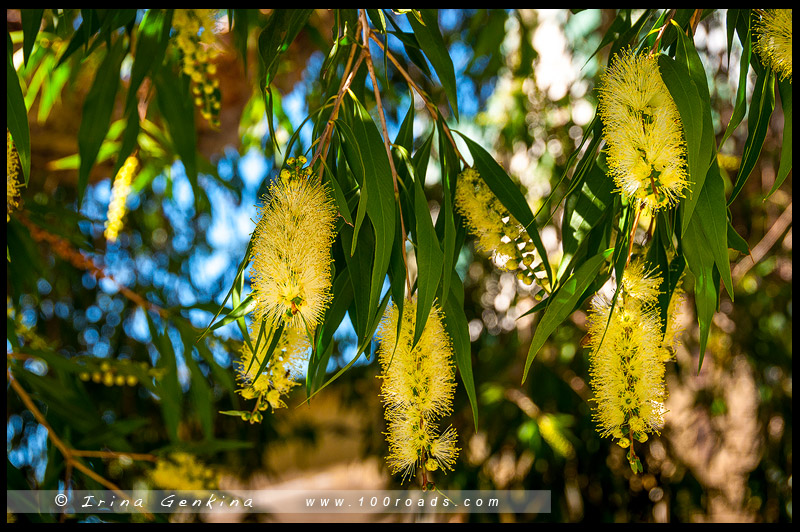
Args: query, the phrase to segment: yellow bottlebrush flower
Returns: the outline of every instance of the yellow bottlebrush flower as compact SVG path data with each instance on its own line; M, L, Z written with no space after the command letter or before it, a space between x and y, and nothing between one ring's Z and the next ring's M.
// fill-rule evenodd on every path
M21 185L19 181L20 166L18 153L11 137L10 131L7 130L7 224L10 220L10 212L19 206L18 200L19 192Z
M217 67L211 60L217 55L217 51L214 47L215 39L213 31L216 11L211 9L175 9L172 24L175 31L175 41L182 53L182 70L192 80L192 96L195 104L201 111L201 115L214 127L219 128L220 95L219 88L219 81L216 77Z
M530 285L533 279L532 267L534 246L523 226L512 216L493 193L477 171L472 168L467 168L458 177L455 196L455 205L458 212L462 215L469 230L477 237L476 247L478 251L493 254L496 264L503 269L510 270L520 269L520 280Z
M766 9L754 26L755 39L754 48L761 58L762 62L777 73L781 80L788 79L790 84L792 80L792 9Z
M654 211L677 204L687 187L686 148L679 112L661 76L656 57L637 55L629 48L615 57L601 81L598 110L604 124L604 138L607 144L607 165L616 185L625 196Z
M331 247L334 239L336 208L326 187L304 169L295 167L272 184L259 212L260 217L252 237L251 284L256 304L255 316L265 317L269 323L278 323L281 319L290 328L313 331L322 319L325 310L331 299Z
M287 395L298 384L297 380L306 368L310 344L305 331L295 327L289 327L284 330L265 368L260 371L271 340L269 331L274 328L257 318L251 329L250 340L256 352L255 357L245 341L242 348L241 357L235 364L237 378L243 387L238 392L246 399L258 399L259 404L268 405L275 409L287 406L280 397Z
M123 225L123 218L126 213L126 204L128 196L130 192L132 180L135 175L138 168L138 160L133 156L128 157L116 176L113 184L104 233L106 238L110 242L115 242Z
M396 305L388 306L376 333L380 342L378 356L381 366L383 382L381 392L388 428L386 435L389 446L388 466L393 474L401 473L404 481L413 475L417 468L424 466L426 470L452 470L458 454L456 431L452 426L440 433L437 424L438 420L452 412L452 400L456 384L451 342L443 326L440 310L434 305L417 345L412 349L416 316L416 300L405 301L401 318ZM398 320L402 320L398 336Z
M587 323L589 336L591 384L594 393L595 418L599 424L598 431L604 436L612 436L624 447L630 446L631 438L643 442L651 432L658 433L664 422L666 391L664 380L665 369L664 363L671 358L674 341L678 333L676 320L671 318L665 335L661 335L662 325L657 303L661 278L642 261L635 261L625 270L621 290L609 322L610 301L600 296L594 298ZM675 291L669 310L670 316L674 315L682 295L680 291Z
M159 459L155 468L148 473L150 481L158 488L164 490L212 490L217 488L219 480L219 473L212 468L207 466L190 454L181 452L170 453L168 458Z

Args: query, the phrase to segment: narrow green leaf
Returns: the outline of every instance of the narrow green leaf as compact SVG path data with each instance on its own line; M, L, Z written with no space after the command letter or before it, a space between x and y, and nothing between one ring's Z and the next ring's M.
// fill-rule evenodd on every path
M200 195L197 180L198 174L194 106L188 86L188 78L177 76L171 68L161 68L155 79L156 91L158 105L163 115L175 149L183 164L187 177L191 183L196 203Z
M678 62L665 55L660 55L658 61L663 79L678 109L681 119L687 144L687 162L690 185L689 189L682 203L686 224L691 217L699 197L699 192L702 188L707 169L704 165L701 153L703 134L703 123L702 119L703 109L699 93L686 65Z
M578 190L568 195L565 202L562 226L562 245L563 253L557 276L559 280L568 270L568 266L581 245L588 236L597 223L604 219L608 208L612 202L613 181L596 165L592 165L589 171L582 175L572 178L581 180L577 183Z
M611 254L612 250L606 250L585 261L561 286L555 293L550 296L551 300L537 326L529 349L522 380L524 384L531 365L537 353L551 333L575 310L575 306L583 294L595 279L602 265Z
M370 287L366 280L370 278L375 245L374 240L374 232L370 230L360 231L358 243L355 247L355 252L352 256L348 253L352 246L353 236L353 229L346 225L339 233L344 251L344 255L347 265L347 269L353 290L354 311L351 315L353 325L359 340L364 339L369 325L370 309Z
M699 219L695 216L690 222L685 232L682 236L682 248L686 263L695 278L694 296L700 330L700 351L698 373L702 365L709 334L710 325L718 303L718 284L714 282L714 257L710 250Z
M394 144L401 146L409 153L412 153L413 149L413 143L414 139L413 130L415 113L414 102L414 98L410 98L410 105L405 117L398 131Z
M743 152L741 163L734 187L728 200L728 206L732 203L744 186L758 159L764 142L775 103L774 74L772 70L765 70L758 74L751 101L748 117L748 134Z
M727 55L728 67L730 63L730 55L736 26L740 10L738 9L728 9L725 15L726 19ZM721 141L720 146L723 145Z
M23 34L23 61L26 66L37 37L41 23L43 13L45 9L20 9L21 22Z
M148 322L152 341L159 353L158 367L165 369L165 373L156 382L157 394L160 398L160 405L167 434L172 442L179 442L178 427L181 418L182 400L182 394L178 377L177 362L171 341L165 334L161 334L149 314L144 312Z
M148 73L158 70L162 64L169 39L172 16L172 9L165 12L159 9L151 9L146 11L138 28L137 36L138 38L132 65L126 102L126 109L132 109L136 100L136 94L142 82Z
M727 223L727 240L729 248L739 252L744 255L750 254L750 249L746 240L740 236L731 224L729 220Z
M427 322L428 317L442 273L443 255L437 239L422 185L419 180L415 180L414 209L416 224L416 254L418 270L417 287L417 306L413 346L417 343Z
M212 397L211 389L205 377L198 366L192 355L192 342L184 343L184 360L190 371L191 377L190 391L192 407L197 415L206 440L212 439L214 430L213 423L213 413L211 401Z
M369 328L368 333L359 345L356 353L352 360L329 379L304 401L304 404L309 402L316 395L346 372L356 362L369 346L374 332L379 324L389 300L391 291L387 291L378 306L376 314Z
M436 11L431 9L420 10L424 25L419 22L415 16L408 14L406 16L422 49L436 72L447 96L456 121L459 121L458 105L455 73L453 63L439 29Z
M120 80L120 67L125 54L122 38L118 38L112 47L108 49L106 56L97 71L93 84L88 93L84 103L81 121L78 132L78 144L80 159L80 164L78 176L78 203L81 203L88 181L90 171L94 165L99 151L108 131L111 117Z
M707 246L714 258L715 263L732 301L734 299L734 295L728 255L727 230L727 221L724 191L724 184L716 160L711 166L709 170L693 216L698 218L698 224L702 229L707 238Z
M472 409L475 429L478 432L478 407L473 374L470 337L468 324L463 307L463 286L456 273L452 272L451 290L444 304L444 323L446 332L451 339L457 366Z
M453 206L454 194L457 184L458 175L460 171L460 162L451 144L447 142L443 133L444 121L441 115L437 118L437 127L439 131L439 142L440 164L442 175L443 194L442 207L438 216L436 225L437 235L441 242L443 255L442 276L440 295L441 300L445 299L449 293L451 276L446 273L453 270L458 258L460 247L456 248L456 234L455 215Z
M766 197L770 196L782 185L792 168L792 91L791 84L786 80L778 81L778 88L780 96L784 118L783 137L781 153L780 165L773 185Z
M354 174L362 172L361 181L369 190L366 206L368 215L375 232L375 254L370 277L370 287L369 308L373 311L377 306L390 258L395 230L395 200L391 169L380 133L366 110L358 100L354 100L354 109L351 126L355 143L343 141L344 152ZM353 163L359 160L363 163L363 167ZM358 281L363 283L363 278Z
M353 225L353 219L342 189L336 177L332 172L329 171L325 173L324 181L331 184L330 185L333 192L335 201L339 212L347 223Z
M720 149L740 124L745 115L747 107L746 95L747 83L747 78L750 67L752 47L751 34L748 27L745 32L745 36L742 42L743 49L740 60L738 86L734 104L734 108L730 119L719 145ZM730 12L739 10L728 10L729 14L729 20L733 25L737 24L737 18L736 14L731 15ZM728 48L728 54L730 54L730 46L732 43L732 30L729 25ZM743 15L740 21L746 21L745 24L749 22L749 17Z
M7 127L10 132L19 155L25 186L29 182L31 158L30 151L30 135L26 108L18 76L13 64L13 46L10 36L7 31Z
M532 240L544 264L548 279L552 286L553 282L552 270L547 257L547 253L539 234L537 225L529 206L525 198L502 167L479 145L465 136L459 133L466 143L474 160L474 165L491 190L500 201L525 229Z

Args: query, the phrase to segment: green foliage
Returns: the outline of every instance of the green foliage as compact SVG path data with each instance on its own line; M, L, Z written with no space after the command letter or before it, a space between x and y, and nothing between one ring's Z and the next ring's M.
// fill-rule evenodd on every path
M790 81L778 81L752 51L754 10L728 10L725 21L728 59L734 47L740 56L737 91L729 95L730 119L722 125L713 73L696 46L695 31L712 10L621 10L612 14L588 46L586 64L607 64L625 47L657 55L660 72L679 112L686 143L690 188L677 206L655 213L645 231L638 208L621 195L609 177L600 115L573 128L555 126L542 137L571 142L565 156L537 161L549 188L534 200L526 188L534 181L512 171L508 146L537 142L529 117L516 109L500 126L496 145L471 121L461 77L492 85L500 73L533 79L534 51L523 17L499 9L470 13L460 37L441 25L437 10L333 9L319 30L321 14L311 9L227 10L228 31L249 97L241 118L238 138L259 119L267 131L252 142L271 163L260 190L279 173L287 157L303 154L330 191L340 216L332 252L332 299L318 328L308 331L312 347L305 377L305 401L314 409L316 396L341 377L362 378L362 353L370 363L373 336L391 299L401 310L405 297L417 297L415 345L434 304L443 310L445 328L452 342L465 416L455 407L458 424L493 434L493 446L509 445L499 434L504 429L538 458L555 463L572 459L582 440L598 445L587 403L575 400L563 372L586 371L569 318L611 279L619 286L632 254L645 255L665 279L657 305L666 328L670 299L688 269L699 336L698 373L714 337L714 317L726 297L741 304L740 279L731 270L732 252L751 253L737 214L784 188L792 167L792 93ZM72 448L99 447L160 455L178 449L212 456L251 447L276 435L272 420L241 403L231 367L244 342L253 353L266 341L263 372L285 328L281 322L252 342L247 327L256 302L249 292L249 245L231 237L232 264L207 293L188 303L170 294L169 283L194 278L191 249L179 250L174 241L181 231L164 208L190 196L190 246L211 254L208 232L219 190L244 203L242 177L222 178L213 158L199 148L207 133L196 114L190 79L182 70L171 31L173 10L29 10L21 10L20 29L7 33L7 126L19 154L23 181L35 194L25 193L24 215L8 224L9 345L21 359L9 356L10 373L34 398L54 430ZM458 174L472 166L531 238L537 254L535 286L527 293L536 301L514 319L537 317L531 335L475 339L472 322L480 323L482 305L470 263L491 269L492 263L472 256L472 240L454 206ZM126 359L146 364L130 370L142 387L116 412L114 394L93 395L81 375L94 370L89 347L77 345L82 334L48 317L47 345L34 345L17 318L23 302L35 309L42 305L41 278L76 309L92 306L107 281L128 322L118 318L108 333L112 364ZM142 205L128 216L138 231L129 249L115 248L90 231L104 220L87 214L97 171L115 174L132 153L143 162L133 191L142 193ZM75 152L41 166L30 141L63 99L71 103L79 88L79 121L73 134ZM747 186L769 146L777 89L783 118L778 169L766 195ZM114 274L144 293L141 297L103 272L119 252L133 262L158 250L163 279L146 283L117 269ZM301 94L307 103L299 126L287 117L285 77L306 66L300 47L316 52L314 78ZM521 380L523 389L557 415L503 410ZM512 22L523 32L516 65L507 66L499 43ZM64 458L51 452L38 488L55 487L63 476ZM48 171L74 171L75 181L49 197L42 185ZM741 146L741 163L731 177L717 158L723 147ZM356 337L350 360L344 361L339 332L351 325ZM453 59L453 41L466 36L472 55L460 65ZM190 190L182 194L172 189L179 173L186 176ZM646 473L648 467L631 453L632 473ZM511 366L513 384L491 384ZM557 228L559 247L545 237L547 228ZM586 456L588 474L605 464ZM47 370L38 374L26 360L38 360ZM25 411L25 405L13 399L8 412ZM473 482L456 470L454 485ZM257 459L233 457L239 467ZM755 75L753 92L746 92L750 73ZM499 428L500 420L511 418L515 426ZM139 322L139 341L128 331ZM519 92L515 106L528 104ZM92 484L88 476L72 482Z

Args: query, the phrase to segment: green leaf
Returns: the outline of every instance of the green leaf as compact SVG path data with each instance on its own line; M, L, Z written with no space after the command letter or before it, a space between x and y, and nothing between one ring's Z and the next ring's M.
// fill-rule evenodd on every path
M250 24L250 10L246 9L232 9L232 16L231 20L233 25L232 30L235 44L243 63L243 68L246 75L247 73L248 61L248 57L247 49Z
M149 314L143 311L147 319L153 344L157 348L159 355L157 367L165 369L165 373L156 382L157 394L160 399L160 405L167 434L172 442L179 442L178 427L181 418L182 394L179 382L176 358L171 341L165 334L161 334Z
M395 200L392 175L386 151L380 133L366 110L358 100L354 100L354 109L351 126L355 143L343 140L343 147L349 165L356 176L361 178L361 182L369 191L366 208L375 233L375 252L370 279L369 309L371 313L377 307L383 282L386 275L390 259L395 230ZM363 277L357 282L364 283ZM359 159L363 165L358 164Z
M192 355L192 349L193 345L190 339L184 337L184 360L190 371L191 377L191 385L190 390L192 407L197 415L206 440L212 439L214 431L213 418L213 413L211 401L212 395L211 389L205 377L198 366Z
M684 227L691 217L699 197L699 192L702 188L707 168L701 153L703 138L703 123L702 119L703 109L700 95L687 67L683 64L665 55L660 55L658 61L663 79L678 109L681 119L687 144L687 162L690 185L686 198L682 201L684 221Z
M365 280L370 278L370 274L374 252L374 231L360 231L358 243L355 247L355 253L351 256L348 251L353 247L353 229L346 225L339 233L344 251L344 255L353 291L354 312L351 317L357 336L361 341L366 336L371 312L369 303L370 293L370 286Z
M378 309L365 337L360 343L355 356L347 365L342 368L312 394L303 403L309 402L313 397L319 393L326 387L337 379L349 369L360 357L370 345L373 334L380 322L390 297L391 292L387 291L378 306Z
M613 41L620 34L631 27L629 17L629 10L620 10L617 14L606 32L603 36L600 43L590 56L588 57L584 66L602 49ZM612 53L609 57L613 57Z
M742 41L743 50L740 61L738 86L733 111L730 119L719 145L720 149L728 138L729 138L739 125L744 117L747 107L746 95L747 83L747 78L750 67L752 48L752 44L751 33L748 26ZM728 22L733 25L737 24L737 16L735 12L732 16L731 11L736 12L739 10L729 10ZM732 42L732 27L729 25L728 30L728 54L730 54L730 49ZM741 20L744 24L748 24L749 16L740 16Z
M727 223L727 240L729 248L739 252L744 255L750 254L750 249L746 240L740 236L731 224L729 220Z
M173 145L183 164L187 177L192 185L195 201L198 201L199 195L197 180L198 171L197 162L196 135L194 116L194 105L188 87L188 78L178 77L171 68L161 68L155 79L157 100L159 108L163 115L171 137Z
M416 17L411 14L406 15L422 50L425 54L436 72L447 96L456 121L459 121L458 105L455 73L453 63L439 29L436 10L425 9L420 11L424 25L418 21Z
M24 65L27 65L29 58L37 37L41 23L43 13L45 9L20 9L21 22L23 34L23 51Z
M698 372L702 366L708 339L710 325L717 306L718 296L718 285L714 280L714 257L710 250L706 237L701 226L701 222L697 217L693 217L681 239L683 252L687 265L695 278L695 302L700 330L700 352Z
M533 242L543 261L548 279L552 286L553 282L552 270L532 212L525 198L502 167L479 145L465 136L459 133L466 143L472 155L476 168L493 193L524 228Z
M728 200L728 206L738 196L758 159L764 142L775 103L774 74L772 70L764 70L758 74L751 101L748 117L748 136L746 140L741 163L734 187Z
M416 255L418 268L417 289L417 306L413 345L415 346L423 331L442 275L443 255L436 235L428 206L422 186L419 180L415 180L414 208L416 223Z
M613 181L595 164L590 167L589 171L581 176L576 175L573 179L579 179L576 185L579 189L568 195L565 202L562 226L562 244L563 254L557 275L559 279L569 271L568 267L577 252L592 230L598 223L606 218L606 213L613 201L612 194Z
M784 116L783 139L781 154L780 165L773 186L766 197L770 196L782 185L788 174L792 169L792 90L791 85L787 80L777 82Z
M330 171L325 173L324 177L324 181L330 183L336 203L339 212L347 223L351 225L353 224L353 219L342 189L335 175Z
M94 165L99 151L109 129L109 125L114 106L120 79L120 68L125 52L121 36L108 50L106 56L97 71L93 84L88 93L84 103L81 121L78 132L78 144L80 159L80 165L78 175L78 204L82 202L83 195L88 182L90 171Z
M136 94L142 82L149 72L158 70L162 64L169 39L172 16L172 10L165 12L158 9L150 9L144 14L137 33L138 38L131 71L126 103L126 109L132 109L136 100Z
M414 98L411 98L409 108L403 121L398 131L394 144L401 146L410 154L413 150L413 143L414 139L413 130L415 113L414 102Z
M573 312L582 295L595 279L606 260L611 254L612 250L607 250L592 257L584 262L550 298L551 300L537 326L529 349L522 380L524 384L531 365L537 353L551 333Z
M473 374L471 352L471 347L468 324L463 307L463 285L457 274L452 271L451 289L443 308L445 329L452 342L457 366L472 409L475 429L478 432L478 407Z
M9 34L7 32L7 127L10 132L19 155L24 182L27 187L29 179L31 159L30 150L30 135L26 108L17 73L13 65L13 45Z
M440 164L442 171L443 198L442 207L438 216L436 226L437 235L442 244L443 258L441 292L441 300L445 299L450 290L450 282L451 276L446 273L453 270L458 258L461 246L456 247L456 233L455 216L453 206L454 194L460 169L460 162L452 146L445 138L443 133L444 127L444 122L441 114L437 119L437 127L439 131L439 142Z
M703 189L700 192L699 200L694 215L707 238L708 248L714 258L715 263L732 301L734 296L730 268L730 262L728 257L727 228L727 212L724 193L724 184L716 160L711 166L708 172Z

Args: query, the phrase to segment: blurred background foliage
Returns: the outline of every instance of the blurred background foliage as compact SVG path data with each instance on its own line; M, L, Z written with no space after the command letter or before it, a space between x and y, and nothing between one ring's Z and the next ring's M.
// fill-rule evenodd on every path
M109 451L105 457L72 457L123 489L157 484L156 462L184 463L186 452L218 475L220 487L395 488L400 482L385 470L386 447L376 362L362 360L305 406L301 388L292 394L289 407L269 414L255 426L217 412L241 408L231 365L241 349L242 336L232 323L196 343L233 282L253 228L258 199L282 166L287 140L297 132L297 154L310 149L313 129L303 120L323 102L327 88L320 81L338 11L314 10L280 60L272 82L274 131L271 135L259 80L256 38L274 12L244 9L245 31L231 30L226 9L218 13L214 30L221 53L215 58L221 94L220 129L214 129L195 111L197 157L193 170L177 157L183 133L170 127L171 102L165 97L148 100L148 78L130 104L125 100L133 55L122 56L121 89L95 166L87 176L85 197L79 202L78 130L90 83L105 57L97 41L73 44L95 10L44 10L36 42L25 61L22 38L29 10L7 10L7 24L31 129L31 171L20 209L7 225L7 352L14 379L32 397L54 433L73 449ZM687 329L675 363L667 364L668 412L664 430L641 447L645 473L633 475L621 448L598 435L591 414L584 312L578 309L547 341L521 387L524 362L539 315L521 316L537 303L530 289L465 244L455 268L463 283L481 423L475 432L470 405L460 379L452 419L463 448L454 472L437 478L441 489L551 489L553 513L532 517L538 521L792 521L792 177L767 199L779 166L784 116L776 105L754 173L730 209L733 227L749 245L751 256L731 251L735 303L723 292L699 375L699 334L691 300L682 308ZM441 10L438 21L456 74L460 119L455 123L445 103L440 109L454 127L487 148L521 186L534 213L553 189L594 115L598 77L608 62L608 46L594 52L618 15L615 10ZM7 387L7 489L94 487L97 481L66 461L20 394ZM698 24L694 40L708 76L717 142L728 124L739 79L740 42L727 47L725 10L711 12ZM103 239L103 225L131 111L141 116L137 139L143 167L134 182L124 226L116 244ZM397 71L376 60L389 129L394 138L409 106L424 109ZM744 124L726 141L719 159L729 193L748 132ZM357 338L347 318L336 334L329 375L353 359ZM560 259L561 208L540 231L552 262ZM430 164L425 190L434 217L441 207L442 189L438 165ZM434 126L425 112L415 113L415 149ZM445 101L441 86L411 70L435 102ZM404 59L415 52L390 39L391 50ZM121 26L142 20L143 10L130 10ZM366 79L360 79L362 101L373 103ZM177 49L169 45L164 52L167 63L177 61ZM387 12L404 31L411 31L405 19ZM502 515L502 521L530 520L531 516ZM454 519L489 520L496 516L469 515ZM21 515L17 519L55 519L51 516ZM116 453L145 454L138 461Z

